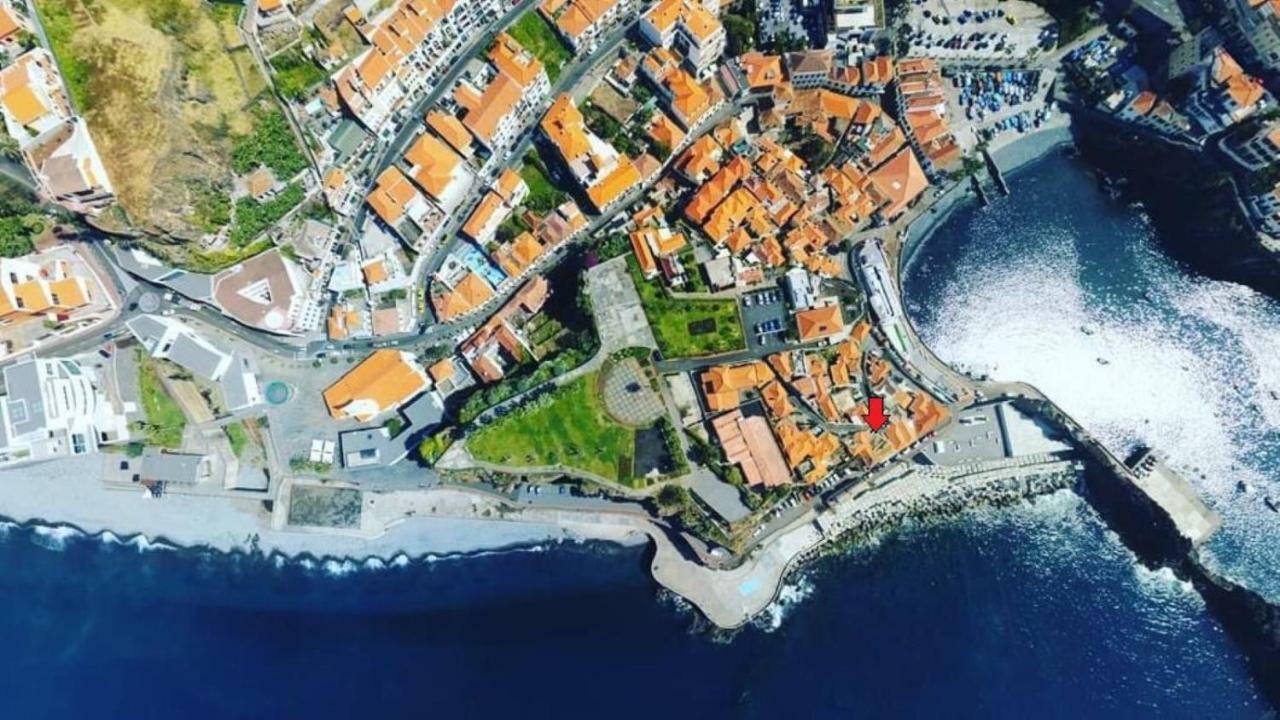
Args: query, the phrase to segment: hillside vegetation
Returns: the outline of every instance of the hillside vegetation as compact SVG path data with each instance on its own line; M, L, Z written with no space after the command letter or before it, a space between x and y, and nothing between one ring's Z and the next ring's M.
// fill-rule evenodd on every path
M109 221L129 225L180 241L217 229L229 201L218 199L232 191L233 157L247 154L236 147L255 143L259 124L281 119L261 73L236 28L241 5L209 4L196 0L34 0L79 111L85 115L115 187L123 213L108 214ZM302 167L292 136L285 132L282 147L273 150L270 164L290 168ZM181 241L172 245L170 254L182 255L187 248ZM276 128L270 128L272 140L282 140Z

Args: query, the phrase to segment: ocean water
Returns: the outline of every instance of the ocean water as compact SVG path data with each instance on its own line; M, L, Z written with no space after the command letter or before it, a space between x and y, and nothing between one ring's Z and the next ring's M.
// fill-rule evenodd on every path
M1168 573L1143 570L1077 495L1065 492L1011 509L978 511L960 521L907 528L851 553L821 561L789 586L783 602L731 639L718 638L682 603L661 595L644 572L644 551L600 545L566 545L472 557L378 564L306 563L156 549L12 527L0 544L0 689L5 717L556 717L816 718L821 717L1150 717L1173 718L1266 717L1240 656L1191 589Z
M985 209L973 204L958 208L936 233L909 250L903 281L906 306L923 340L948 362L990 366L994 378L1032 382L1122 456L1142 443L1163 452L1224 518L1224 529L1207 545L1207 553L1220 569L1274 598L1280 598L1280 515L1265 507L1267 494L1280 501L1280 302L1238 285L1207 279L1168 258L1140 210L1106 196L1081 161L1057 152L1012 173L1012 198L1001 198Z
M255 718L403 717L820 718L834 717L1275 718L1252 684L1243 658L1191 589L1166 570L1145 570L1078 496L1064 492L1015 507L972 512L956 520L911 526L808 568L758 622L728 638L712 633L692 610L658 590L646 573L645 551L601 545L554 545L459 558L350 562L215 555L55 530L7 526L0 533L0 717ZM1079 167L1056 157L1013 175L1016 198L983 214L962 209L921 249L907 279L908 296L924 335L950 359L998 362L998 375L1036 381L1118 447L1150 439L1205 475L1194 479L1228 515L1230 531L1214 547L1230 567L1268 579L1267 517L1254 506L1273 472L1276 408L1259 395L1275 378L1275 306L1240 289L1207 283L1167 263L1134 213L1103 200ZM1251 479L1253 495L1237 496L1222 468Z

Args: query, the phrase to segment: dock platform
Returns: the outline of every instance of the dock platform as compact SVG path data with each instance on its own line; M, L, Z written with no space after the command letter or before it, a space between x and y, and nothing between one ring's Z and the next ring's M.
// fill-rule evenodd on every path
M1181 534L1197 546L1212 536L1222 524L1222 517L1206 505L1182 476L1167 466L1153 450L1147 449L1140 452L1126 463L1138 487L1167 513Z

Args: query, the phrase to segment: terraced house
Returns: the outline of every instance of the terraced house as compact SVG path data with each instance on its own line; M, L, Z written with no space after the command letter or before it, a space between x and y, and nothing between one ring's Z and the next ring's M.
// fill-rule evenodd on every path
M442 72L452 64L456 56L481 29L501 11L503 4L495 0L402 0L376 17L368 18L354 5L348 9L348 17L371 46L336 75L335 85L343 106L373 133L392 132L387 123L408 99L439 79Z
M593 51L604 32L615 24L625 21L639 4L636 0L544 0L539 6L539 11L556 29L558 33L575 52L583 53Z
M6 132L15 139L42 195L72 211L93 212L109 204L114 196L112 185L85 122L74 114L52 55L41 47L20 55L15 62L0 70L0 109Z

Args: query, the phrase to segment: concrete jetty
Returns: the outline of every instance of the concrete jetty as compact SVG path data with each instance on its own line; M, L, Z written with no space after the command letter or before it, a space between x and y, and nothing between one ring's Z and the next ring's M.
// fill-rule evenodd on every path
M1161 508L1168 514L1180 533L1196 547L1207 539L1221 526L1222 520L1220 515L1208 508L1182 476L1167 466L1152 449L1143 449L1126 463L1131 471L1134 483Z
M821 551L825 545L851 533L870 532L891 527L907 517L954 513L977 505L1006 503L1072 486L1082 468L1078 463L1049 454L946 467L917 465L906 461L892 465L870 478L828 496L818 510L808 512L771 536L737 567L716 570L684 555L669 535L650 525L648 532L656 548L650 571L660 584L694 604L712 623L727 630L743 626L775 600L791 570Z
M1001 170L989 151L984 148L983 153L987 166L992 178L1000 192L1006 196L1010 195L1010 189L1004 178Z

